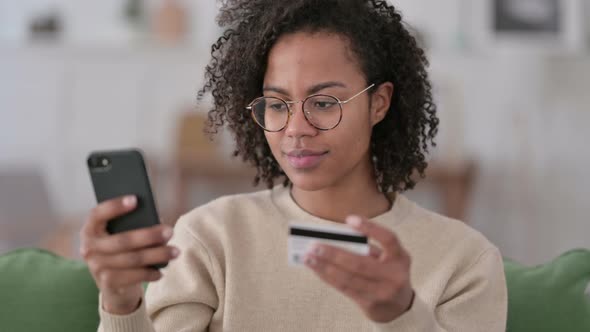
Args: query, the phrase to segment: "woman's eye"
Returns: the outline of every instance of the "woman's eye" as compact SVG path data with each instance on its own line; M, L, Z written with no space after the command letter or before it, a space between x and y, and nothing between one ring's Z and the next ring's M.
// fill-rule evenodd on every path
M324 101L317 101L314 103L314 107L318 109L327 109L335 105L335 103L334 102Z
M284 111L286 109L285 105L280 103L275 103L277 104L273 104L269 105L269 108L274 111Z

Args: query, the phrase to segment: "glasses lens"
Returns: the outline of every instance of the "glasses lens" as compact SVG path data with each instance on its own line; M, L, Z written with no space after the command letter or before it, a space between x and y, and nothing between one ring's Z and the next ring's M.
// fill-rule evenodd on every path
M309 122L319 129L331 129L337 126L341 118L341 105L335 97L324 95L318 95L307 98L303 106L305 115Z
M279 131L286 125L288 118L288 111L289 113L288 105L283 101L277 98L269 97L264 97L259 99L252 104L252 110L255 120L260 126L269 131Z

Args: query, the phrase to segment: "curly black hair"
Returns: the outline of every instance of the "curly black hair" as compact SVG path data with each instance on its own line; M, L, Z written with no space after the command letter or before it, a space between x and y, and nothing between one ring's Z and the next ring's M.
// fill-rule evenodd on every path
M217 133L220 127L227 124L237 144L234 154L257 168L255 186L262 180L270 189L278 178L284 177L284 184L289 185L289 180L273 156L262 129L256 125L244 107L255 98L261 96L269 52L279 37L285 34L301 31L335 33L346 37L369 83L392 82L395 86L390 108L385 118L373 128L371 140L371 154L379 188L382 192L401 191L413 188L415 184L413 174L417 171L422 178L427 165L426 156L429 146L433 146L439 123L427 73L428 61L424 52L404 24L400 13L386 1L368 0L225 0L218 18L219 25L227 30L212 46L211 53L212 58L205 71L205 83L198 95L199 100L209 91L213 97L213 107L208 114L208 133Z

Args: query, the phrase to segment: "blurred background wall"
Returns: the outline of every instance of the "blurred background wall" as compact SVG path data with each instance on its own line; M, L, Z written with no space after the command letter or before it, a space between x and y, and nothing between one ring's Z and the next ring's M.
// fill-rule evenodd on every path
M90 150L138 146L146 152L161 212L168 219L221 194L250 190L250 172L229 159L231 140L226 134L212 144L197 135L196 142L186 145L186 133L199 133L199 116L192 127L192 115L205 113L207 105L195 109L195 95L203 80L203 68L208 60L210 45L221 31L213 21L218 7L215 1L150 0L146 1L0 0L0 251L23 245L59 246L64 254L75 255L76 231L95 202L84 161ZM400 9L413 32L421 38L431 62L430 71L442 121L438 147L432 153L434 172L408 196L433 209L445 214L444 201L450 196L432 178L443 177L445 185L468 181L469 190L463 190L460 216L498 245L505 255L529 263L543 262L570 248L589 247L590 152L587 143L590 139L590 27L585 23L590 17L590 0L400 0L392 2Z

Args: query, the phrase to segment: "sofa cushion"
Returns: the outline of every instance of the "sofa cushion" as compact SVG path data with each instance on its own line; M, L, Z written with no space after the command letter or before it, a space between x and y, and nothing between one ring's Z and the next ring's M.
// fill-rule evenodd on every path
M542 265L531 267L524 266L513 261L505 260L505 269L507 281L509 302L507 332L529 332L560 331L575 332L590 331L590 259L590 250L579 249L567 252L550 262Z
M99 322L98 309L98 290L84 262L69 260L41 249L19 249L0 256L0 330L13 332L24 331L30 332L73 331L81 332L88 331L96 331Z
M18 332L87 331L96 331L99 322L98 309L98 291L84 263L66 259L40 249L20 249L0 256L0 331ZM566 253L546 264L533 267L528 267L510 260L504 261L509 296L507 332L527 332L562 331L573 332L590 331L590 250L575 250Z

